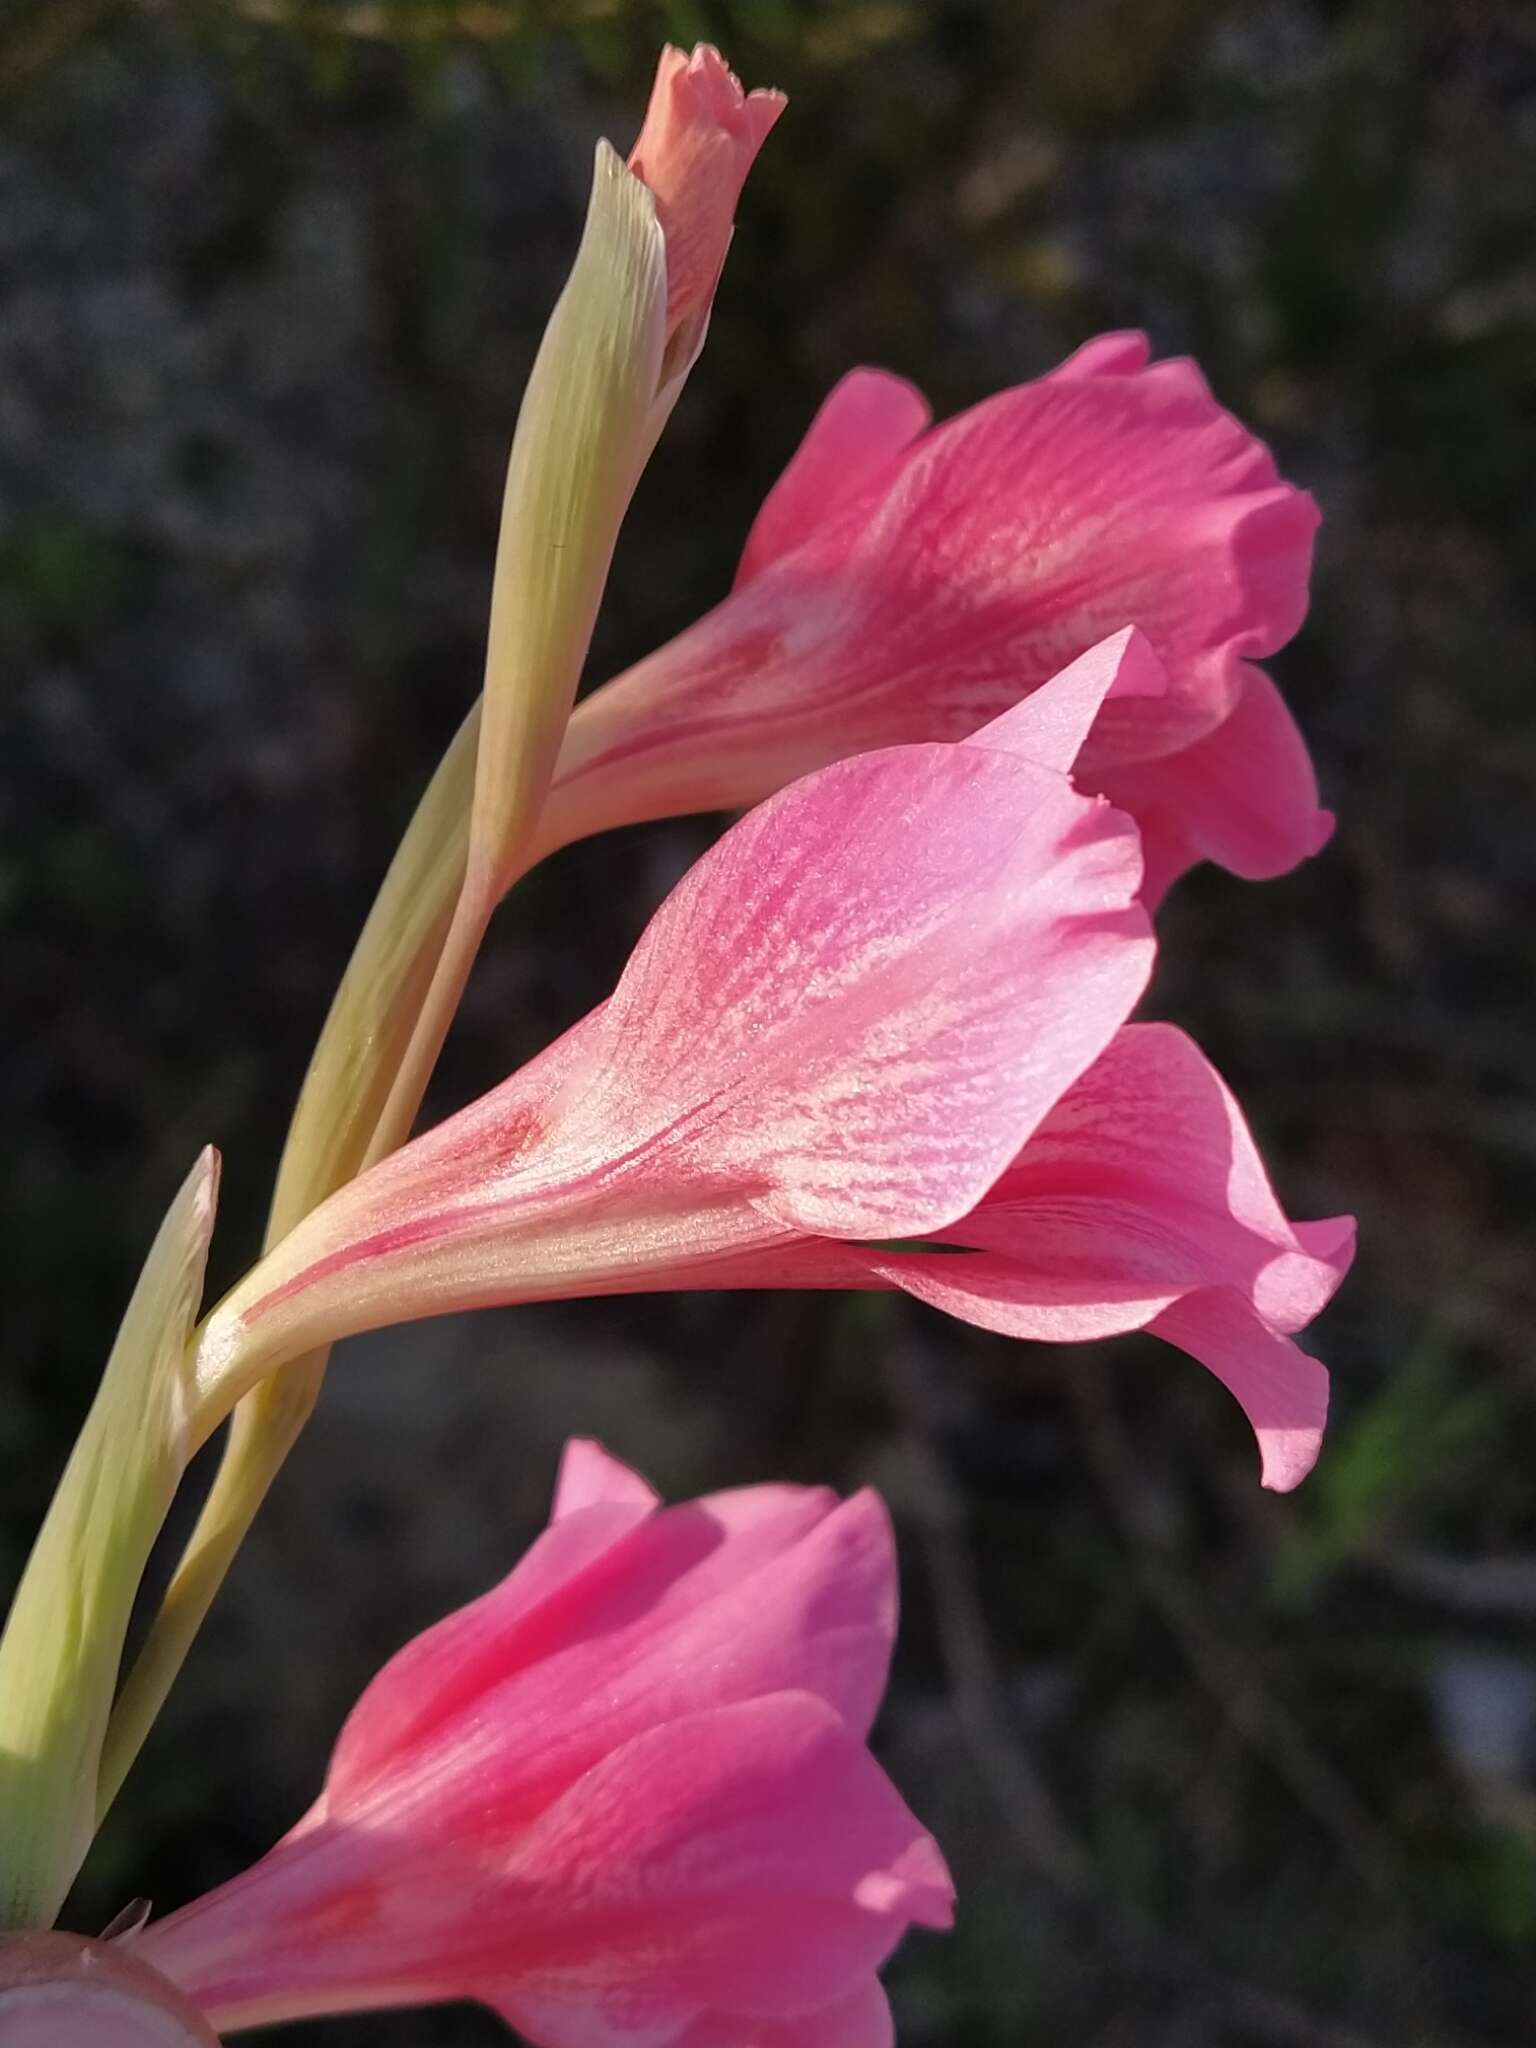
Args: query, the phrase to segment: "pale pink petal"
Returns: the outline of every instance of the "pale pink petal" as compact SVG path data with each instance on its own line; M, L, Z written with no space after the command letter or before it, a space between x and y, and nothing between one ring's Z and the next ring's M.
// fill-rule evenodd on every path
M1233 1095L1193 1040L1171 1025L1128 1025L1059 1103L980 1206L948 1235L984 1249L1021 1253L1035 1270L1069 1285L1077 1276L1156 1281L1175 1290L1218 1283L1241 1287L1263 1319L1288 1332L1301 1328L1321 1310L1343 1278L1353 1246L1350 1218L1306 1226L1328 1247L1322 1256L1303 1240L1277 1198L1252 1135Z
M993 747L1014 753L1062 773L1070 771L1104 702L1110 697L1159 696L1167 691L1167 675L1146 637L1133 625L1097 644L1029 696L969 737L965 744Z
M708 310L731 235L737 201L754 158L785 105L784 94L769 89L746 93L717 50L701 43L690 56L669 45L662 53L643 127L629 158L629 167L652 191L666 244L669 336L697 325Z
M867 1253L870 1275L966 1321L1016 1337L1053 1342L1086 1340L1146 1327L1189 1350L1227 1383L1256 1423L1268 1484L1291 1484L1314 1454L1326 1401L1326 1372L1282 1339L1312 1321L1340 1283L1354 1250L1351 1218L1294 1227L1277 1200L1251 1136L1231 1094L1191 1041L1167 1025L1128 1026L1061 1102L980 1205L936 1241L968 1252ZM1186 1316L1180 1306L1191 1299L1203 1306Z
M673 1173L753 1190L755 1206L785 1228L842 1236L910 1236L954 1219L980 1197L1037 1122L1106 1043L1140 993L1153 955L1150 929L1127 898L1139 878L1139 848L1127 819L1079 799L1063 779L989 747L923 747L854 758L780 793L729 832L681 882L646 931L603 1015L597 1071L580 1112L611 1131L617 1118L665 1131Z
M1249 880L1282 875L1321 850L1333 833L1333 814L1319 806L1317 783L1307 747L1278 690L1262 669L1248 665L1241 695L1233 711L1214 731L1177 753L1116 768L1088 780L1138 817L1147 858L1146 901L1155 905L1179 875L1206 858Z
M749 533L735 581L738 587L759 573L767 564L792 550L839 502L866 485L929 424L931 414L923 395L909 381L882 370L862 367L846 374L825 399L794 456L765 500Z
M1255 1431L1261 1454L1261 1484L1276 1491L1290 1491L1309 1473L1318 1456L1327 1415L1330 1379L1324 1367L1258 1318L1237 1290L1216 1288L1189 1295L1160 1314L1149 1326L1153 1333L1200 1360L1228 1387L1243 1409Z
M806 527L801 544L760 563L724 603L666 647L579 704L566 737L543 829L548 846L629 820L751 803L792 778L840 756L893 743L959 739L996 717L1104 637L1134 623L1147 634L1170 679L1160 697L1108 702L1083 754L1092 775L1186 747L1221 723L1238 700L1244 660L1271 652L1294 634L1305 612L1316 507L1279 478L1267 449L1217 404L1193 363L1142 365L1140 337L1107 337L1048 377L1001 394L924 434Z
M641 1476L614 1458L592 1439L573 1438L568 1441L562 1457L551 1514L552 1524L588 1507L609 1503L649 1509L660 1505L660 1497Z

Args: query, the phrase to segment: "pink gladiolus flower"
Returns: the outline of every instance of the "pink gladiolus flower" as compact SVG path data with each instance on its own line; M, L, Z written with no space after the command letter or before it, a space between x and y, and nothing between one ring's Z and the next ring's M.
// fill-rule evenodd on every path
M1125 634L969 741L863 753L793 785L747 816L703 857L652 919L611 998L502 1087L384 1161L317 1208L219 1304L202 1331L199 1380L246 1384L288 1357L353 1331L454 1308L554 1296L712 1285L732 1261L813 1237L861 1240L918 1236L957 1221L979 1202L1057 1100L1107 1045L1145 986L1155 944L1137 894L1141 856L1130 820L1073 789L1063 769L1107 692L1160 682L1144 644Z
M1030 692L1104 636L1134 623L1148 635L1168 674L1159 699L1110 703L1083 751L1079 779L1134 813L1149 838L1149 881L1157 890L1202 856L1252 877L1280 874L1323 845L1330 831L1300 734L1254 661L1284 645L1304 618L1316 510L1310 497L1282 482L1266 448L1218 405L1192 362L1149 363L1145 338L1123 333L1092 342L1047 376L1000 394L934 429L919 392L883 371L855 370L834 389L754 523L731 596L682 635L576 707L541 833L545 849L624 822L756 802L794 777L869 747L960 739Z
M948 1926L953 1892L941 1855L864 1747L886 1679L897 1610L890 1525L878 1497L770 1484L661 1509L645 1482L588 1442L568 1446L550 1527L501 1585L405 1647L369 1686L343 1729L319 1801L253 1869L145 1931L134 1951L195 2000L220 2030L343 2011L472 1997L494 2008L538 2048L890 2048L890 2016L875 1974L910 1925Z
M1026 1336L1068 1340L1148 1327L1203 1361L1234 1391L1258 1431L1267 1485L1293 1486L1315 1457L1326 1405L1326 1373L1290 1342L1336 1287L1349 1258L1347 1222L1292 1226L1275 1200L1236 1104L1192 1044L1166 1029L1123 1029L1153 957L1134 828L1067 780L1084 738L1108 709L1155 705L1165 680L1143 636L1119 633L968 741L864 753L793 785L749 814L705 856L654 918L612 998L509 1081L347 1186L296 1228L210 1316L199 1347L199 1380L249 1382L288 1356L355 1331L451 1309L604 1293L723 1287L898 1286L972 1321ZM879 1252L894 1240L919 1240L943 1251Z
M737 200L756 154L787 103L777 90L756 89L746 94L717 49L700 44L689 58L672 45L663 49L642 131L629 157L629 168L651 189L667 248L667 330L670 354L686 360L696 352L731 236Z

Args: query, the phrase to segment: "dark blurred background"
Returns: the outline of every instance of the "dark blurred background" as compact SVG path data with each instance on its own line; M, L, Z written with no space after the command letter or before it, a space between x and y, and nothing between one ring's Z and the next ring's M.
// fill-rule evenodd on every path
M1325 507L1313 619L1277 666L1341 823L1326 857L1275 885L1198 872L1169 902L1154 1008L1189 1025L1239 1088L1295 1214L1360 1211L1361 1260L1313 1341L1335 1369L1335 1418L1320 1470L1293 1499L1261 1495L1247 1429L1214 1379L1151 1341L1030 1351L889 1303L781 1296L601 1302L424 1326L349 1346L70 1907L70 1925L97 1927L135 1892L172 1905L253 1857L308 1803L342 1712L388 1650L509 1566L538 1520L564 1433L595 1431L674 1494L776 1475L881 1484L901 1522L908 1616L881 1751L952 1855L963 1896L957 1934L911 1942L892 1976L906 2048L1527 2042L1536 1980L1536 1262L1532 1262L1536 675L1536 10L1518 0L865 0L531 1L14 1L0 19L0 899L5 967L0 1580L18 1571L162 1207L203 1140L227 1157L215 1282L249 1261L291 1098L353 935L429 769L475 691L505 453L530 355L577 238L593 137L633 139L660 40L717 40L748 83L780 83L792 102L747 191L708 346L624 534L591 668L597 678L650 649L721 594L752 512L830 382L859 360L917 377L944 412L1041 370L1106 325L1145 325L1161 353L1189 350ZM435 1092L443 1109L486 1087L605 992L650 909L716 827L696 820L573 849L520 888L495 930ZM490 2043L500 2031L467 2009L316 2027L316 2043Z

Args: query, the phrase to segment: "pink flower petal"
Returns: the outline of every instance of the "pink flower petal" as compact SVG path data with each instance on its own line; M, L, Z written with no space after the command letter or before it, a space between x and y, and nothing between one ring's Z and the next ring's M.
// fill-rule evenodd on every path
M513 1955L527 1965L509 1970L487 1943L487 1978L503 1975L508 1989L493 2002L541 2048L562 2048L576 2037L552 2026L560 2007L573 2002L623 2022L631 2013L653 2028L662 2012L685 2024L712 2010L779 2022L815 2013L858 1993L910 1924L950 1925L952 1890L941 1856L870 1757L820 1701L788 1693L677 1722L638 1739L589 1773L534 1833L517 1862L538 1874L538 1900L513 1937Z
M500 2006L534 2042L671 2042L706 2017L784 2027L783 2048L816 2048L810 2017L840 2005L867 2030L873 2008L869 1976L911 1921L946 1924L951 1890L940 1856L860 1743L886 1673L895 1621L895 1566L888 1517L873 1493L840 1502L825 1490L766 1485L654 1510L637 1476L585 1443L565 1459L559 1519L503 1586L415 1642L370 1685L342 1734L321 1801L262 1863L142 1934L138 1950L226 2029L340 2011L474 1996ZM553 1577L538 1559L588 1529L610 1537L618 1516L628 1533L591 1545L583 1568Z
M710 2013L694 2023L677 2043L677 2048L894 2048L895 2038L888 2000L877 1979L871 1978L847 1999L792 2021L766 2022Z
M549 846L622 822L754 802L785 782L837 757L888 744L960 738L1003 712L1105 636L1135 622L1147 635L1170 680L1160 697L1108 703L1084 753L1093 776L1186 747L1221 723L1239 698L1244 659L1269 653L1293 635L1304 616L1316 507L1280 480L1267 449L1218 405L1192 363L1145 364L1141 337L1108 336L1039 381L1003 393L926 433L827 502L821 517L798 480L789 488L800 544L754 546L749 574L725 602L668 646L578 705L563 748L543 830Z
M1024 1250L1041 1275L1151 1278L1176 1290L1219 1282L1240 1287L1267 1322L1291 1332L1301 1328L1321 1310L1341 1281L1352 1247L1347 1218L1305 1228L1323 1232L1335 1255L1314 1256L1279 1203L1241 1109L1215 1069L1188 1036L1170 1025L1129 1025L1064 1098L977 1211L949 1235L987 1249Z
M1323 1366L1261 1320L1235 1289L1212 1288L1189 1295L1160 1314L1148 1327L1157 1335L1200 1360L1229 1388L1253 1426L1261 1452L1261 1484L1276 1491L1290 1491L1308 1475L1318 1456L1327 1415L1330 1380Z
M1107 698L1160 696L1167 691L1167 676L1145 636L1135 627L1128 627L1094 646L1045 684L964 742L1010 751L1061 773L1069 772Z
M397 1772L402 1756L431 1746L460 1713L471 1711L490 1683L502 1674L516 1639L522 1656L537 1655L540 1622L554 1629L591 1574L651 1518L651 1509L640 1503L607 1502L561 1519L539 1538L519 1565L495 1589L409 1642L379 1673L353 1710L338 1741L321 1806L361 1799L373 1785Z
M765 1487L717 1496L650 1514L535 1608L523 1596L523 1576L550 1536L497 1588L416 1639L379 1674L358 1702L337 1744L322 1805L336 1813L370 1796L392 1802L404 1772L431 1755L433 1817L417 1825L451 1833L467 1797L482 1822L515 1829L617 1744L680 1713L791 1688L824 1697L855 1732L867 1733L886 1680L896 1620L896 1570L888 1518L878 1497L866 1491L841 1504L824 1489ZM502 1730L515 1727L520 1735L507 1758Z
M908 381L883 370L860 367L844 376L824 401L793 458L764 501L748 537L735 580L739 588L770 563L793 550L836 505L867 484L930 423L931 412L922 394Z
M590 1439L574 1438L568 1441L562 1458L551 1515L552 1524L592 1506L607 1503L650 1510L660 1504L660 1497L641 1476L609 1455L602 1446Z
M1138 817L1147 858L1146 901L1155 906L1178 876L1202 859L1211 859L1239 876L1262 880L1285 873L1322 849L1333 833L1333 815L1319 806L1317 785L1308 750L1278 690L1264 671L1248 664L1237 706L1215 730L1177 753L1112 769L1089 781Z
M1144 369L1150 359L1151 351L1149 337L1139 329L1113 332L1094 338L1083 344L1046 376L1051 381L1080 381L1090 377L1131 375Z
M671 1154L701 1179L754 1186L756 1207L787 1228L844 1236L915 1234L965 1213L1063 1091L1110 1037L1142 989L1153 951L1149 928L1129 899L1140 865L1134 832L1116 812L1088 807L1062 779L988 747L902 749L846 761L779 794L727 834L679 885L640 941L601 1023L600 1079L583 1099L583 1111L609 1124L638 1098L647 1122L667 1129Z
M1314 1456L1326 1406L1326 1372L1283 1339L1317 1315L1343 1277L1354 1248L1350 1218L1294 1227L1280 1207L1239 1108L1194 1043L1169 1026L1129 1026L1061 1102L977 1209L937 1239L973 1249L969 1256L870 1254L871 1274L963 1319L1021 1338L1072 1342L1148 1326L1215 1370L1243 1404L1260 1437L1267 1485L1294 1484Z

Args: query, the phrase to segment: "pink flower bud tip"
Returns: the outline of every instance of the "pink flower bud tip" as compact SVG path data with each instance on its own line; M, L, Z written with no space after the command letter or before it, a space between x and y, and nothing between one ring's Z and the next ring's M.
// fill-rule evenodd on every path
M629 159L630 169L651 189L666 243L668 286L667 325L669 340L695 325L695 316L707 311L729 243L737 200L754 158L787 102L780 91L759 89L746 93L717 50L701 43L689 57L671 45L663 50L642 130Z

